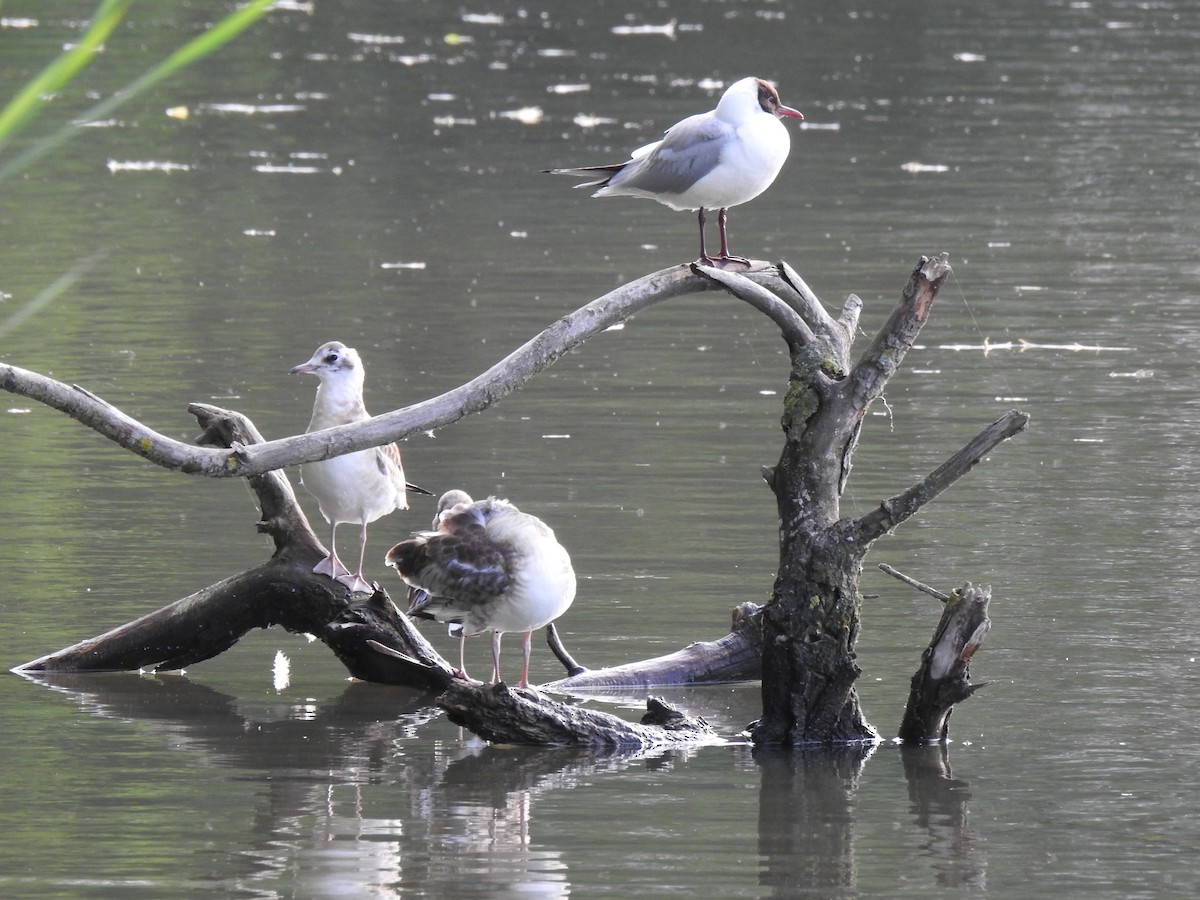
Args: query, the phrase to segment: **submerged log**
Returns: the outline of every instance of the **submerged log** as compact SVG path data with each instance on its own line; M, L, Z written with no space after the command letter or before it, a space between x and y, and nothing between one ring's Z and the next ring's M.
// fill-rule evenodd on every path
M640 723L631 723L610 714L549 699L528 688L513 689L502 683L491 685L454 678L437 702L452 721L495 743L546 746L574 746L604 749L635 750L682 743L692 744L718 741L704 719L688 717L657 698L648 701L648 711Z

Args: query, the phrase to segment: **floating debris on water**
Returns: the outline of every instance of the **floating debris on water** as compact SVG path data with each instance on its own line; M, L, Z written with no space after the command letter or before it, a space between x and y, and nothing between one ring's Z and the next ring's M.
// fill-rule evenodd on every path
M106 164L110 173L125 171L160 171L164 172L189 171L193 168L188 164L159 161L119 161L109 159Z
M301 104L264 104L260 105L237 103L207 103L198 105L198 110L210 112L240 114L244 115L273 114L297 112L305 111L308 106Z
M584 129L593 128L602 125L616 124L620 121L615 118L596 116L581 113L576 115L572 121L576 125Z
M272 672L273 686L276 691L281 691L287 688L290 683L290 660L281 650L277 650L272 665Z
M504 24L504 18L502 15L493 13L462 13L461 20L465 23L471 24L492 25L500 25Z
M255 166L253 171L272 174L316 174L323 171L321 168L312 166L303 166L290 163L283 164L263 163Z
M1094 345L1086 345L1078 342L1068 343L1039 343L1022 339L994 343L985 338L983 344L953 344L939 345L939 350L968 351L981 350L986 354L992 351L1005 350L1024 352L1030 350L1060 350L1074 352L1101 352L1134 352L1137 348Z
M913 174L935 172L945 172L949 171L949 166L941 164L926 164L914 161L904 163L900 167L902 170Z
M611 27L611 33L618 35L659 35L674 39L678 28L678 22L675 18L669 22L661 25L644 24L638 25L619 25Z
M391 35L356 33L352 32L347 34L347 38L352 41L359 43L378 45L388 45L405 43L405 38L400 35Z
M960 52L953 55L953 60L960 62L973 63L986 61L986 56L982 54L967 52Z
M1110 372L1108 377L1115 378L1123 378L1150 379L1155 377L1155 370L1143 369L1139 369L1131 372Z
M409 261L407 262L398 262L382 263L380 267L383 269L405 269L424 270L427 266L425 261Z
M573 84L558 84L547 86L547 92L560 95L563 95L591 91L591 85L586 83L577 83Z
M502 111L496 114L497 117L516 121L522 124L530 125L539 123L543 120L544 114L542 108L535 106L528 106L513 110Z

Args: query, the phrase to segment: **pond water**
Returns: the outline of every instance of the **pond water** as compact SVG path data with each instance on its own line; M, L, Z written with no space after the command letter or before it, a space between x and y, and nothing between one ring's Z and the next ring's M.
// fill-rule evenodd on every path
M1188 897L1200 890L1200 745L1197 741L1197 387L1200 23L1186 0L911 4L742 2L410 3L286 2L230 46L120 110L0 189L0 359L87 388L168 435L193 438L190 400L239 408L272 438L304 430L315 385L285 373L329 338L357 346L368 364L367 405L380 413L460 385L562 315L627 280L695 257L694 217L643 200L594 200L542 168L615 161L686 114L711 108L724 84L749 73L771 78L807 121L791 124L793 154L771 190L730 215L735 251L789 262L833 308L851 291L864 298L861 344L875 333L920 255L948 251L955 268L907 365L869 415L842 512L856 516L909 486L1010 407L1027 411L1032 426L870 553L860 657L864 710L884 735L895 734L911 674L938 618L937 604L873 570L882 561L938 587L991 583L993 629L972 670L988 687L954 713L946 750L756 755L737 735L759 713L756 684L667 692L668 699L712 721L729 744L630 757L484 746L409 691L352 683L323 646L280 632L260 633L184 674L0 680L0 895L5 897L782 896ZM732 606L768 596L776 561L776 515L758 470L776 459L788 361L771 323L732 299L712 294L668 302L589 342L497 407L403 446L409 477L424 486L500 494L549 521L573 556L581 588L559 631L588 666L626 663L724 633ZM9 395L0 411L0 660L6 669L129 620L266 558L247 487L161 471L35 402ZM5 155L120 88L215 16L207 4L142 4L88 70ZM11 2L0 20L5 97L78 36L93 4ZM391 543L429 521L431 501L372 526L369 575ZM633 717L644 697L588 700ZM539 643L532 678L560 676ZM67 273L77 279L50 303L38 296ZM487 641L475 641L467 663L485 669ZM288 681L272 677L278 653L291 663Z

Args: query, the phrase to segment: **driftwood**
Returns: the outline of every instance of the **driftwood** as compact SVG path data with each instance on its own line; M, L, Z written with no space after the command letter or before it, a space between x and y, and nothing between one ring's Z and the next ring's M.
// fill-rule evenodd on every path
M327 553L303 513L285 473L273 472L248 479L262 510L257 529L272 536L276 550L269 561L208 587L116 629L14 668L21 674L150 669L160 671L176 670L219 655L252 629L280 626L292 632L312 634L329 646L356 679L380 683L403 685L437 693L448 688L454 670L377 584L372 595L351 593L344 585L312 572L313 565ZM736 645L739 652L701 654L690 647L675 655L682 661L669 668L658 661L648 663L647 675L635 664L622 668L628 680L607 679L609 684L673 684L727 680L753 666L752 627L733 630L722 642ZM246 417L202 403L190 406L204 429L200 442L250 445L262 438ZM551 628L551 644L571 677L559 684L586 686L591 675L568 656Z
M447 691L445 702L466 722L463 697L483 703L480 686L452 679L452 671L379 587L366 598L310 571L325 551L301 512L281 467L377 446L447 424L499 401L583 341L655 303L698 291L723 290L771 318L788 348L792 367L781 421L785 442L778 464L763 471L780 513L780 563L770 602L762 610L742 608L730 635L656 660L590 673L559 650L569 676L554 685L561 690L753 678L761 663L763 715L750 729L758 746L875 741L879 736L862 715L854 685L859 673L854 656L862 599L857 586L863 559L872 541L896 527L965 474L999 443L1025 428L1028 418L1015 410L1004 416L922 481L857 519L841 519L837 503L848 477L863 418L914 341L950 268L945 257L921 259L887 322L854 365L849 358L863 304L851 294L835 319L790 266L755 263L747 272L695 265L674 267L627 284L565 316L472 381L437 397L363 422L275 441L262 441L247 419L209 406L192 406L207 433L197 446L167 438L85 390L0 362L0 387L58 409L149 461L192 475L249 478L263 508L259 527L276 541L271 560L118 629L18 667L25 672L180 667L228 649L248 629L276 625L313 634L327 644L357 678ZM478 726L499 739L505 730L481 719ZM563 722L562 710L546 706L547 719Z
M694 744L719 741L703 719L688 717L656 698L648 700L648 711L640 723L631 723L610 714L549 699L528 688L510 689L506 684L488 685L455 678L436 701L452 721L493 742L507 744L529 744L541 746L583 746L606 749L638 750L678 743Z
M633 689L755 680L761 675L761 606L747 602L733 609L731 631L715 641L695 642L674 653L634 663L596 670L578 669L573 671L569 662L559 657L567 667L570 677L544 685L545 689L566 692L583 692L621 688Z

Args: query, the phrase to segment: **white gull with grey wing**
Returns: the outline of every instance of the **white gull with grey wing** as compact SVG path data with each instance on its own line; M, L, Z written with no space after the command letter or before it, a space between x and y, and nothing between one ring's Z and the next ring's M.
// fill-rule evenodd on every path
M763 79L748 77L737 81L725 91L714 110L686 118L668 129L661 140L634 150L629 161L614 165L546 170L555 174L606 176L576 187L597 187L593 197L630 196L651 198L676 210L699 210L701 262L747 261L728 254L727 209L753 199L771 186L790 152L790 135L778 117L804 118L800 112L783 105L775 86ZM706 254L704 232L705 210L717 209L721 241L721 252L715 259Z

